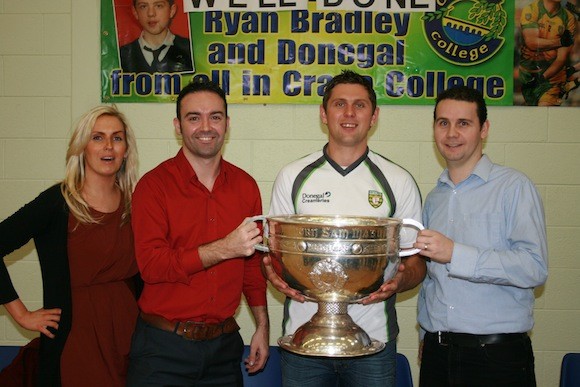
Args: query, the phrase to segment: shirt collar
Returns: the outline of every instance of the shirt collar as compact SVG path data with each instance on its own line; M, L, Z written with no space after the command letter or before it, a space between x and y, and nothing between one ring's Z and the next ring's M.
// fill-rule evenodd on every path
M469 176L464 181L469 180L472 176L476 176L485 182L487 182L491 173L492 168L493 164L487 155L483 154L481 158L478 162ZM448 184L446 185L454 186L454 184L451 180L449 176L448 169L445 169L441 174L438 180L441 183Z
M325 158L334 169L342 175L345 176L350 172L357 168L368 156L369 150L368 145L364 153L361 157L345 168L337 163L329 156L328 151L328 142L323 148L323 153Z
M182 147L174 158L176 166L184 180L188 182L197 182L199 181L196 174L194 170L187 159L184 152ZM227 179L227 166L225 161L222 156L220 159L220 170L217 178L214 187L223 179Z
M549 11L545 8L544 3L542 0L540 0L537 2L538 6L540 15L543 13L548 15L551 18L563 12L565 12L564 7L560 5L560 7L552 13L548 12Z
M163 43L155 47L145 41L143 37L143 31L141 34L138 40L140 46L142 50L146 46L151 49L154 50L162 46L162 45L166 45L168 47L174 44L175 35L169 30L168 29L165 39Z

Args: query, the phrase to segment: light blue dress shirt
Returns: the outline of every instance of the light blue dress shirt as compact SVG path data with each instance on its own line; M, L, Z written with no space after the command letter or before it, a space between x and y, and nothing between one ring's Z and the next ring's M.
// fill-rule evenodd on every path
M424 227L440 232L455 242L451 262L447 264L427 262L427 275L422 285L418 301L418 321L422 329L430 332L443 331L484 334L528 332L533 326L534 288L545 283L548 271L546 234L542 201L533 183L523 174L513 169L492 163L484 154L470 176L456 186L450 179L447 170L442 173L435 188L427 196L423 212Z

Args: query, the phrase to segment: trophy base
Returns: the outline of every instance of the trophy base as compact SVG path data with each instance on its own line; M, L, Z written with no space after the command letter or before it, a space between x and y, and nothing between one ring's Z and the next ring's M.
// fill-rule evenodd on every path
M370 339L367 333L355 323L352 320L347 314L337 315L322 315L317 312L310 321L298 328L294 334L282 337L277 341L280 347L290 352L302 355L310 356L329 357L354 357L370 355L379 352L385 348L385 344L376 340Z
M308 356L327 357L356 357L370 355L382 351L385 347L386 344L373 339L368 346L362 347L355 350L347 350L341 345L337 346L330 343L318 343L321 345L315 346L311 346L297 345L293 343L293 335L288 335L278 339L278 345L283 349L296 354ZM324 337L319 339L323 341Z

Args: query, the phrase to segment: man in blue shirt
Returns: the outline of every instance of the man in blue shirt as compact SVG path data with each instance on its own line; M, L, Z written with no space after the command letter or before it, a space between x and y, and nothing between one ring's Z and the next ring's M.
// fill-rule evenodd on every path
M527 333L533 326L534 288L545 283L548 271L545 223L542 201L532 182L523 174L513 169L495 164L481 150L490 128L484 99L478 91L465 87L449 89L438 96L434 112L434 139L447 167L425 201L422 220L427 230L421 231L415 245L428 260L427 273L418 300L418 321L424 334L420 378L420 386L535 386L534 361L531 343Z

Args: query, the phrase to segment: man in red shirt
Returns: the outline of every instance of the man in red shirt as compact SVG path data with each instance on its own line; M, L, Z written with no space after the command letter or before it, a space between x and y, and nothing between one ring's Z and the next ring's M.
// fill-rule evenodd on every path
M245 360L248 372L255 372L263 368L268 357L269 329L266 301L266 283L260 271L260 259L253 246L263 240L256 222L250 222L245 219L262 213L260 193L255 180L241 169L223 160L221 150L229 124L225 94L219 86L204 81L191 83L182 89L177 100L177 116L174 120L175 132L182 137L183 146L175 157L165 161L141 178L133 194L132 215L136 257L144 282L144 288L138 303L141 311L132 343L128 381L128 386L207 385L242 386L242 376L239 365L243 351L243 342L233 316L244 293L257 327L251 341L250 356Z

